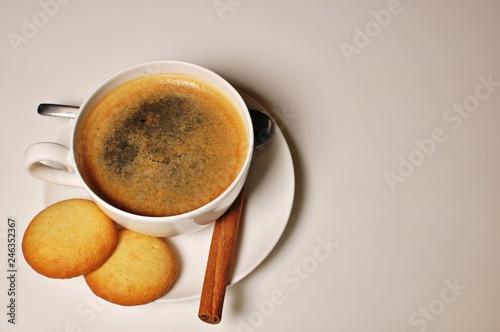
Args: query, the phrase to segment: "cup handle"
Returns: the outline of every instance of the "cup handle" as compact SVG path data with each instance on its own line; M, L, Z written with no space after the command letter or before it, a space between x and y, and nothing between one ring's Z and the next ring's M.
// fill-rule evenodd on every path
M45 142L41 142L30 146L25 152L24 165L28 172L37 179L56 184L78 187L82 187L82 183L75 172L75 166L72 160L69 148L59 143Z

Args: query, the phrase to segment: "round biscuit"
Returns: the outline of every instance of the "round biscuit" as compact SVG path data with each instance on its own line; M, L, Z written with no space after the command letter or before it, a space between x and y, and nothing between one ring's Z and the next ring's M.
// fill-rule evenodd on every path
M22 247L23 254L28 264L37 272L49 278L68 279L88 273L98 268L109 258L115 249L118 241L118 232L115 222L102 212L94 202L86 199L70 199L58 202L44 209L34 217L28 226L23 236Z
M141 234L122 228L119 232L119 240L116 250L111 256L101 267L85 276L85 280L92 291L98 296L109 302L125 306L132 306L145 304L156 300L164 295L171 287L177 277L178 265L176 255L165 239Z

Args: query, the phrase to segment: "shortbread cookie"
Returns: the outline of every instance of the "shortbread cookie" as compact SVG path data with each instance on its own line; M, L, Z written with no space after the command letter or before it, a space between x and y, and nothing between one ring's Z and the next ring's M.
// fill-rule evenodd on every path
M119 240L117 248L111 256L101 267L85 276L85 280L92 291L98 296L112 303L127 306L142 305L153 301L163 296L171 287L177 276L178 263L174 252L165 239L144 235L122 228L119 232Z
M23 238L22 247L24 256L29 265L37 272L47 277L65 279L87 274L101 266L115 250L118 240L118 231L115 222L101 211L93 201L82 199L68 199L54 204L44 209L33 218L26 230Z

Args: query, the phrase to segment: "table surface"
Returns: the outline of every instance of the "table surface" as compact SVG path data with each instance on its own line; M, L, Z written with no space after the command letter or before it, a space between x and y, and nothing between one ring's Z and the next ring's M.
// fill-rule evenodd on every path
M423 0L331 1L256 1L234 0L187 1L127 1L31 0L0 3L1 38L0 42L1 148L0 302L2 306L0 324L1 331L323 331L498 331L500 327L500 172L500 37L500 3L496 1L427 1ZM79 105L96 85L115 72L131 64L158 59L172 59L196 63L213 70L255 96L275 115L291 150L295 171L295 200L285 232L270 255L247 277L228 288L222 322L214 328L197 319L198 300L152 304L128 308L102 302L84 287L82 278L55 281L38 275L24 261L20 247L23 232L34 215L44 207L42 183L29 176L23 169L24 150L34 142L55 140L66 120L38 116L35 109L41 101ZM16 220L17 260L15 295L9 294L8 239L8 218ZM10 300L15 299L15 325L9 322Z

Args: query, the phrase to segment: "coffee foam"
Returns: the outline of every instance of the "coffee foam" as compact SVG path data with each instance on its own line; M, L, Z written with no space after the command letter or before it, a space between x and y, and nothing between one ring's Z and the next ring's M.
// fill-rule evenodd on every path
M231 102L222 94L202 81L184 75L160 74L138 79L121 86L101 101L85 122L79 142L83 157L80 167L82 175L93 191L105 200L121 209L140 215L159 216L180 214L197 208L216 198L234 181L244 162L248 147L246 130L240 115Z

